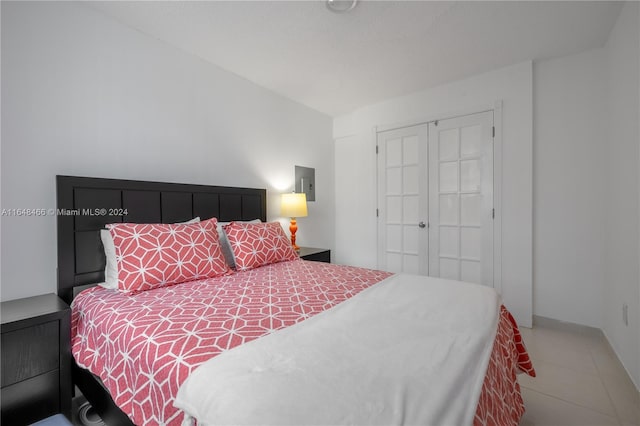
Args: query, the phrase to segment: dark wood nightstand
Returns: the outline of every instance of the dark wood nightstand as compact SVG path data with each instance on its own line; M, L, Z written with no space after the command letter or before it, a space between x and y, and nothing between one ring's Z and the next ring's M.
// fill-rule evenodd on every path
M332 252L328 249L317 248L305 247L300 247L300 249L298 252L301 259L312 261L316 261L328 263L331 263L331 258L330 253Z
M0 372L1 388L1 423L8 425L26 425L60 412L70 419L71 415L72 384L71 375L70 320L70 307L54 294L38 296L4 302L0 304L1 320L1 368Z

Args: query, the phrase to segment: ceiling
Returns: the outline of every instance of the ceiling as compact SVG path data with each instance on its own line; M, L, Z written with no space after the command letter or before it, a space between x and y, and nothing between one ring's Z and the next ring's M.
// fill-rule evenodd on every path
M323 1L132 1L90 2L86 4L142 32L201 58L270 90L331 116L342 115L360 107L530 59L539 60L568 55L604 45L621 9L621 2L559 1L498 2L480 1L385 1L363 0L350 13L336 14L328 11Z

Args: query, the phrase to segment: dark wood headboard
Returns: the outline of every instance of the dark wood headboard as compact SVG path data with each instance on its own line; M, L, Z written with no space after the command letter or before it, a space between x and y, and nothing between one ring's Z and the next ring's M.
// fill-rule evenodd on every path
M186 221L198 216L203 220L215 217L222 221L266 219L266 189L228 187L80 177L56 176L57 192L58 295L69 304L73 300L73 287L103 282L104 278L105 259L99 232L106 224L118 222L149 223L170 223Z

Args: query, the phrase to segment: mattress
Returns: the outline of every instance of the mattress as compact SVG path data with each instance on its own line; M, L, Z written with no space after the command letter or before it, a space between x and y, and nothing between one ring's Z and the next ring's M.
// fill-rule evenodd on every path
M389 277L389 273L366 269L297 260L266 266L222 277L185 283L126 296L113 290L95 287L78 294L72 306L72 351L77 364L100 378L118 406L138 425L180 425L185 419L185 413L174 406L178 390L195 369L221 354L261 337L270 335L327 311L350 299L356 300L362 292ZM534 373L514 322L505 308L500 306L496 329L489 345L491 349L485 367L486 371L475 403L474 424L516 424L524 410L515 374L517 368Z

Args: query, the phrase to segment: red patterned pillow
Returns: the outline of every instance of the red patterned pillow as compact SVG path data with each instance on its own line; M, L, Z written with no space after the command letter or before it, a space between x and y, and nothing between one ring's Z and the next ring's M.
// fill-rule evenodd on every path
M233 222L224 227L235 258L236 269L242 271L273 263L290 260L298 259L298 256L292 247L290 242L281 226L278 222L258 223L245 223Z
M213 218L194 224L138 224L128 223L107 225L115 246L118 274L118 289L126 293L133 293L173 284L223 275L230 271L220 249L216 227L218 221Z

